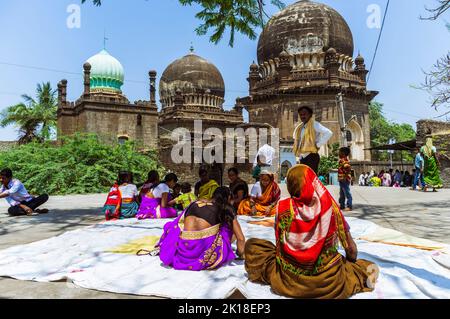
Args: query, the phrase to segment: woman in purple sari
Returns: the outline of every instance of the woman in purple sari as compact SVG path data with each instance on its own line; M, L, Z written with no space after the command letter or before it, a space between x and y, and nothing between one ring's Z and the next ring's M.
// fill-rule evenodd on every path
M169 218L173 218L177 216L177 210L174 208L169 206L170 196L170 188L174 187L178 180L177 176L172 173L165 176L165 181L159 184L159 177L157 176L154 178L158 177L158 181L154 183L146 194L142 196L142 198L138 213L135 215L139 219L150 219Z
M216 269L236 258L236 256L231 246L233 234L237 240L237 255L242 258L245 245L245 239L233 208L230 204L231 196L230 190L226 187L220 187L215 190L212 200L200 200L191 204L176 220L168 223L164 226L164 232L157 246L160 251L160 259L166 265L178 270L190 270L195 271Z

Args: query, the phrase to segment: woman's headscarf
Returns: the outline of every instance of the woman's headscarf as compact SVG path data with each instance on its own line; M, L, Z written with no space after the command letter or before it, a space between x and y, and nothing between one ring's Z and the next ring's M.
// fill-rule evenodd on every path
M342 244L346 249L347 240L345 231L349 229L338 206L332 196L319 180L313 170L309 167L305 165L296 165L289 170L287 174L287 187L291 197L291 201L287 201L291 207L283 207L282 201L280 203L278 219L281 225L287 222L285 221L291 219L289 227L276 234L277 238L281 241L283 250L303 265L314 264L322 251L326 242L334 239L337 234Z
M265 192L260 196L264 199L260 201L262 202L261 203L271 204L276 202L280 199L281 195L281 191L278 185L275 181L274 179L275 177L273 172L269 169L263 169L260 174L261 175L267 175L270 177L270 181L271 181L269 185L265 190Z
M433 141L431 137L427 137L429 138L426 138L426 142L422 150L424 154L428 157L431 157L433 154Z

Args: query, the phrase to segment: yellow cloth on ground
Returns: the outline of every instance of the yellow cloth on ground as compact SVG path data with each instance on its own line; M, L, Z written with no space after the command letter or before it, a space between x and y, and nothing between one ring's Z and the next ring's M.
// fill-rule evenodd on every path
M295 128L294 133L294 141L295 139L293 151L296 157L298 157L302 154L311 153L318 153L318 149L316 143L316 133L314 127L315 120L312 117L306 124L302 123ZM305 128L303 138L301 137L301 133L304 126Z
M200 186L199 190L198 199L200 200L204 199L208 200L212 199L214 191L219 187L218 183L214 180L211 179L209 182L201 186Z
M147 236L139 239L133 240L129 242L107 250L106 252L114 253L119 254L135 254L139 251L141 250L145 250L150 251L154 249L160 238L160 236Z

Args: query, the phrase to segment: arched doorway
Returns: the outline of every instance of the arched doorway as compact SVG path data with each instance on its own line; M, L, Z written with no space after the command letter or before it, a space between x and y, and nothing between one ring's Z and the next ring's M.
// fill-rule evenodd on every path
M284 179L287 175L288 170L292 167L292 165L289 161L285 160L281 165L281 172L280 176L281 180L285 180Z
M347 127L346 137L348 145L351 150L351 154L350 158L351 160L364 161L365 157L364 150L364 137L362 129L358 122L354 120L351 120Z

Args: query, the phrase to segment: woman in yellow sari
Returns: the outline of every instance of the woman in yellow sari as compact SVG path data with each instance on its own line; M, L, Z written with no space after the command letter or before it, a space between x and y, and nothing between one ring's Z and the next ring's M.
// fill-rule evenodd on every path
M260 181L256 183L253 187L249 198L242 200L238 208L238 215L261 216L275 216L275 211L274 209L279 200L281 195L281 191L278 185L274 180L274 174L267 170L262 170L260 176Z
M197 196L198 200L211 200L215 191L219 186L217 182L214 180L209 178L208 171L202 167L199 171L199 173L200 181L195 184L195 195Z

